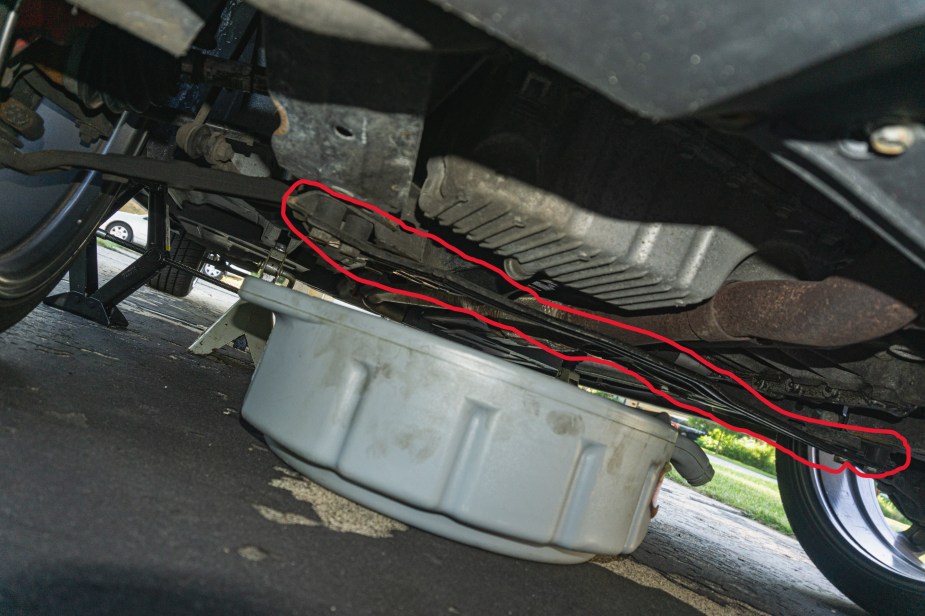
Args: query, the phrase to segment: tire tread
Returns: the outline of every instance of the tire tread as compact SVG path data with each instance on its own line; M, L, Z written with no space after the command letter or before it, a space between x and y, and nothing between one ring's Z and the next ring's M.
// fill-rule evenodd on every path
M149 281L148 285L155 289L177 297L186 297L191 291L196 277L189 273L173 267L168 266L162 270ZM181 234L175 243L175 248L172 252L172 259L184 265L198 270L202 264L207 249L184 233Z

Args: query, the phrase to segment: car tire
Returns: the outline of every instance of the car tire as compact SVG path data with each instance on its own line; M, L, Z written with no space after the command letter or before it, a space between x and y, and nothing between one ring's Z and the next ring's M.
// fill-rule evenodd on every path
M128 242L132 242L134 236L131 227L120 221L114 221L105 228L106 233L120 239L124 240Z
M43 285L38 287L31 293L12 300L6 300L0 299L0 333L16 324L32 311L48 294L55 286L67 268L67 264L45 281Z
M224 263L206 260L201 267L200 271L211 278L220 280L224 275L227 268Z
M18 322L27 315L42 301L61 279L79 253L83 251L90 241L94 241L95 231L99 224L111 211L113 197L112 193L103 193L94 199L93 203L89 204L84 215L90 224L82 225L73 236L63 241L60 252L54 258L44 262L34 272L21 272L31 277L31 288L23 294L13 297L4 297L0 293L0 332L4 331Z
M0 332L17 323L36 307L54 287L77 256L92 239L99 225L131 195L122 194L123 201L113 200L118 193L119 185L104 181L100 173L79 171L28 176L3 168L0 172L0 307ZM81 145L79 131L72 117L59 107L43 100L36 109L46 125L43 140L24 142L22 150L28 152L42 148L93 151L116 154L134 154L144 139L144 132L133 127L125 117L118 125L109 139L90 146Z
M849 471L836 475L812 468L780 453L776 458L778 484L783 505L795 535L811 560L830 582L861 607L876 614L904 615L921 614L925 589L925 570L908 561L909 554L890 554L889 541L867 502L872 494L876 502L875 481L858 477ZM805 458L827 464L825 454L788 440L780 443ZM904 544L900 539L895 551L901 550ZM870 531L870 537L864 536L866 525Z
M196 277L192 274L174 267L166 266L147 283L153 288L176 297L186 297L191 291ZM206 253L206 247L190 238L187 234L181 233L175 243L171 255L172 260L198 271L201 267Z

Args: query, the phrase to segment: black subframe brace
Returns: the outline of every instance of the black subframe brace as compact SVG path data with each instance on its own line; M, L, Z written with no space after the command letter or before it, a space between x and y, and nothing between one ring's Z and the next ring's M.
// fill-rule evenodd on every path
M168 218L165 186L155 185L148 189L148 237L145 251L131 264L101 287L99 287L97 263L97 244L94 237L72 264L69 273L70 291L45 298L44 304L84 317L106 326L127 327L128 322L116 305L143 285L169 263L169 239Z

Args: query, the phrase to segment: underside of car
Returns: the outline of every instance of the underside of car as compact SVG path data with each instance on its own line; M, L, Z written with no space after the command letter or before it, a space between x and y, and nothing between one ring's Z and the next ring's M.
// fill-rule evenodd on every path
M925 173L925 7L896 0L875 3L763 2L534 1L222 0L27 0L7 3L0 53L4 63L0 109L0 328L9 327L40 302L112 211L134 197L164 204L173 238L255 270L273 260L281 274L372 312L550 375L569 375L587 387L639 400L660 401L652 389L631 376L597 363L557 359L510 332L419 299L355 283L338 272L286 227L280 201L294 180L308 179L384 210L392 219L304 186L284 206L296 227L342 268L395 289L425 294L518 329L564 354L605 359L638 372L660 391L806 455L825 455L881 477L876 484L912 524L898 540L919 557L925 549ZM907 439L911 453L893 436L803 422L774 411L727 377L640 329L681 343L794 415L849 426L897 431ZM595 320L543 304L501 277L420 235L404 232L393 219L439 237L497 268L548 301L607 319ZM921 570L890 577L901 613L925 588ZM93 187L92 198L76 198L76 185ZM872 610L863 592L848 595Z

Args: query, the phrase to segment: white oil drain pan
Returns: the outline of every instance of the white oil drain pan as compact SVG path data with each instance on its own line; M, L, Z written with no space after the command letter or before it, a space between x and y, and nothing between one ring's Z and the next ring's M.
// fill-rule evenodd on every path
M594 396L566 383L404 325L305 295L255 278L245 279L240 298L274 311L277 320L244 402L243 417L265 435L272 451L311 480L365 506L432 533L503 554L545 562L570 563L586 561L593 555L629 553L642 541L650 518L650 503L677 436L670 425L640 411Z

